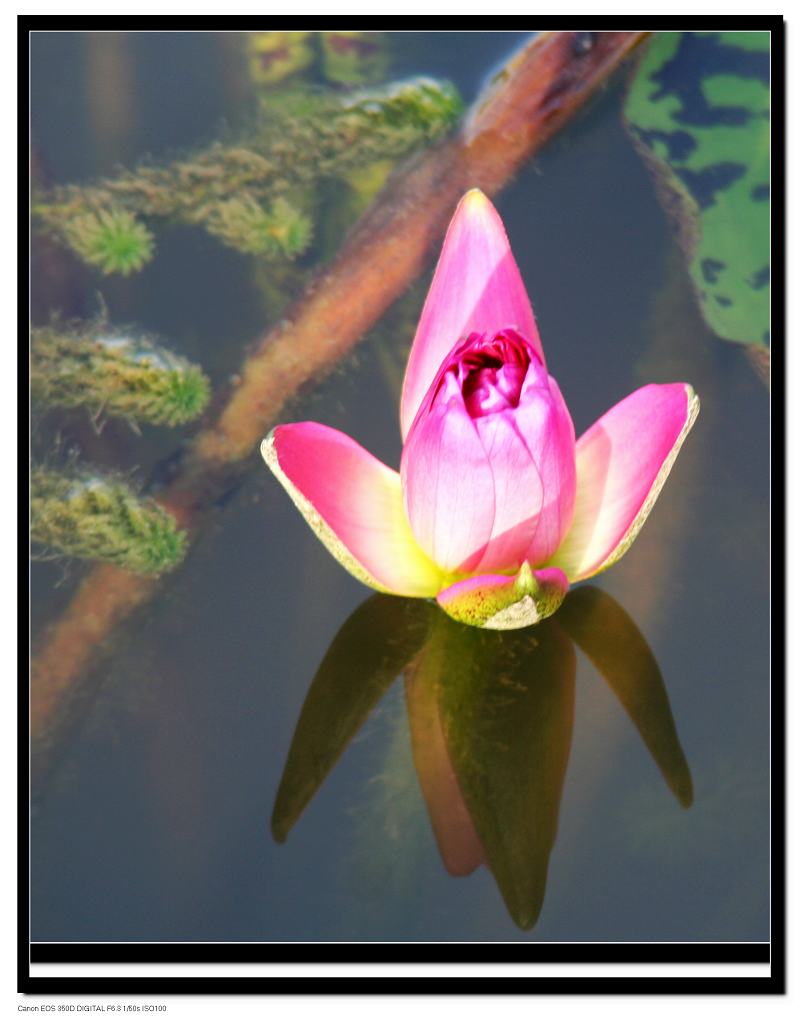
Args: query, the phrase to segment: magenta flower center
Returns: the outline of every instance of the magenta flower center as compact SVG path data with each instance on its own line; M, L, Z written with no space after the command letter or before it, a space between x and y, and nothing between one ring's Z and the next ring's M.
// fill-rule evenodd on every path
M449 364L442 375L440 387L450 394L461 391L467 413L475 419L518 406L527 372L533 360L539 361L529 344L515 330L509 329L492 336L472 332L453 353Z

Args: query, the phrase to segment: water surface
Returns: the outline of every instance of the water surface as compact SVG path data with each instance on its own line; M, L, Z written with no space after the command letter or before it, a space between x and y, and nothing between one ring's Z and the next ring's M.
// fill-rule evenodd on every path
M274 805L308 689L339 629L369 596L322 548L254 451L252 472L145 615L138 616L85 685L92 699L57 753L35 808L32 830L32 928L34 941L261 940L743 941L768 939L768 395L740 349L709 334L697 313L681 260L648 175L621 125L619 81L538 156L496 200L532 298L547 356L580 433L620 398L647 381L689 380L701 398L701 414L640 537L622 562L593 583L630 620L665 681L660 690L649 666L628 697L641 703L635 715L571 637L565 615L537 636L471 654L477 639L442 638L442 623L414 624L435 610L389 604L356 638L309 713L322 716L312 733L337 758L280 844L270 831ZM33 140L52 181L84 180L136 159L206 144L248 109L231 41L212 34L33 34ZM177 227L158 232L158 257L130 280L102 279L68 260L69 285L33 310L92 316L101 292L114 322L141 324L202 364L219 387L238 369L244 347L268 326L252 259L225 249L198 229ZM391 465L399 464L399 378L412 335L376 330L329 379L294 400L288 415L342 428ZM453 79L468 102L521 33L406 35L395 47L393 75L422 72ZM99 437L75 414L47 418L36 444L47 449L54 427L99 466L138 468L141 480L181 442L182 432L109 424ZM538 912L514 917L452 797L454 772L487 823L497 811L519 857L505 896L524 875L542 893L519 897ZM82 566L35 563L33 619L37 630L58 614L82 576ZM93 68L105 68L103 46L117 55L122 85L107 98ZM323 723L352 713L358 729L338 750ZM396 679L376 679L370 645L397 658ZM427 643L427 676L400 678L405 655L419 655ZM497 699L505 685L513 708L507 739ZM584 626L602 645L610 620L590 616ZM441 758L445 728L451 729L451 758ZM678 754L677 743L691 776L692 804ZM99 108L117 98L118 122ZM436 652L452 651L438 670Z

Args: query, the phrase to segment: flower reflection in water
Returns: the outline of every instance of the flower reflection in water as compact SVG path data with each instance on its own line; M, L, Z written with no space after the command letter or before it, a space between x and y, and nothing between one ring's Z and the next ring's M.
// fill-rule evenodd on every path
M336 635L313 681L300 716L277 795L273 815L273 835L281 843L391 683L403 672L415 767L443 863L452 875L468 875L483 863L491 870L513 920L522 929L534 927L543 905L550 856L556 838L562 790L571 747L575 698L576 643L582 649L627 711L670 789L685 808L692 802L692 778L678 738L660 670L642 634L626 612L606 593L590 585L570 593L554 617L528 629L507 633L475 630L452 621L434 605L385 595L374 595L357 608Z

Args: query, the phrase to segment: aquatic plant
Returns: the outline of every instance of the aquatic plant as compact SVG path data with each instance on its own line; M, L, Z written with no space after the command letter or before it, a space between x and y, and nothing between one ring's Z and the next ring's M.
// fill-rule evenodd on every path
M387 80L389 67L388 45L384 32L328 31L324 32L256 32L247 34L245 42L249 85L265 119L308 118L325 95L315 83L323 78L336 85L363 87ZM316 256L320 261L333 258L348 230L385 182L398 158L381 156L328 176L325 181L294 189L291 195L292 205L309 229L314 226ZM294 249L287 253L268 245L264 253L272 264L266 272L261 260L252 265L251 272L266 300L265 311L271 316L283 303L275 301L272 273L282 263L298 254ZM225 243L250 251L246 246L239 245L239 231ZM252 199L248 204L250 208L259 200ZM214 234L214 229L208 221L206 226Z
M302 211L294 210L287 196L326 177L339 174L380 159L395 159L441 136L451 128L462 110L459 95L450 84L419 77L377 90L344 95L300 91L293 99L285 97L264 116L249 137L239 144L216 144L193 156L161 167L143 166L89 186L63 185L35 198L32 208L34 226L63 241L80 256L103 271L127 273L142 266L152 253L152 237L138 218L158 218L203 225L225 241L252 253L259 244L263 255L292 256L303 250L310 226Z
M31 330L31 399L48 407L87 408L95 417L101 414L172 427L196 417L205 407L210 395L209 381L199 367L158 344L148 335L112 327L102 318L92 322L54 323ZM66 472L36 467L31 471L30 538L49 553L110 563L138 574L156 576L178 564L186 551L187 537L167 511L151 499L140 497L123 481L86 468Z
M201 368L160 345L148 335L113 327L102 320L88 323L57 324L33 328L31 334L31 392L34 399L51 406L66 408L86 407L91 412L172 427L196 418L207 405L210 393L209 381Z
M153 255L153 236L146 226L131 213L115 206L94 210L89 210L67 220L60 229L60 237L78 257L86 263L99 269L105 274L119 273L125 276L142 268Z
M169 513L152 500L140 497L124 482L84 470L75 477L36 467L31 474L30 531L32 540L48 550L72 557L109 562L138 574L158 575L179 563L185 554L186 536Z
M262 204L252 195L244 194L215 206L206 219L206 229L231 247L246 253L265 256L275 259L282 257L292 259L303 253L311 240L312 226L310 218L299 211L282 196L268 206Z
M575 443L573 423L555 380L549 376L532 309L499 216L485 195L475 188L463 198L451 222L412 346L401 396L401 429L404 442L400 474L381 463L348 436L318 423L278 425L262 443L262 455L316 534L346 569L373 589L409 596L434 597L450 616L467 624L496 629L521 628L554 613L572 583L591 577L615 563L628 550L649 515L700 406L691 386L683 383L646 385L616 404Z

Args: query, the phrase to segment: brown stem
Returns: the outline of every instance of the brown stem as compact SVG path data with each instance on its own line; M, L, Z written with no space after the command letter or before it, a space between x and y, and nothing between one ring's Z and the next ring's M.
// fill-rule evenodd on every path
M771 354L770 349L757 345L745 345L745 352L755 372L765 386L770 392L771 362Z
M275 420L286 400L307 380L318 377L347 353L424 268L443 236L456 202L467 188L479 187L492 196L545 141L562 128L647 32L596 33L549 32L531 39L478 99L457 136L429 150L402 168L375 200L330 266L323 268L284 321L268 332L245 362L239 382L212 425L198 434L186 459L159 498L195 537L202 525L203 511L246 468L244 464ZM155 592L156 583L117 569L98 567L87 575L61 619L48 631L32 669L32 731L38 735L48 728L72 680L82 673L97 645Z

